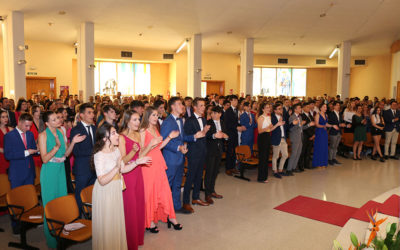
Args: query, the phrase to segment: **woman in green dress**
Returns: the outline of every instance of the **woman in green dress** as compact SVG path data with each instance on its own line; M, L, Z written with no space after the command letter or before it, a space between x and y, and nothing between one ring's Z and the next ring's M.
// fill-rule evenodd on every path
M56 198L67 195L67 191L64 161L65 159L71 152L75 143L78 143L85 139L86 135L77 135L72 139L71 144L67 147L68 144L61 129L60 131L61 122L54 111L50 111L43 113L43 120L47 128L43 132L39 134L38 144L39 144L40 153L43 163L41 170L40 177L42 202L44 207L50 201ZM44 215L44 230L48 247L51 248L56 248L57 244L56 239L50 235L48 227Z
M361 156L360 155L362 150L363 144L367 139L367 135L366 124L367 122L365 118L362 114L363 109L361 105L357 105L356 108L356 113L353 115L352 120L352 126L354 129L354 134L353 155L353 159L356 160L361 160Z

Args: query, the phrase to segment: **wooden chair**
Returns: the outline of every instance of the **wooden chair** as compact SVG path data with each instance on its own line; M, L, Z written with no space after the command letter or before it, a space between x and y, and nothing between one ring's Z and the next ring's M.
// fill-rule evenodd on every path
M36 176L34 181L34 185L36 190L37 195L40 196L41 196L41 192L40 177L41 167L37 166L35 166L35 170Z
M16 221L20 227L20 243L13 242L9 242L8 246L23 249L40 249L38 248L27 245L26 238L26 231L31 228L43 223L43 207L38 204L38 198L35 187L32 185L25 185L10 190L6 196L7 206L10 214L14 221ZM35 218L31 218L31 216L35 216Z
M47 222L49 229L51 235L56 238L57 242L57 249L65 249L68 243L78 242L82 242L87 240L91 238L92 234L92 224L90 220L83 219L79 219L79 209L76 202L74 195L68 195L61 197L57 198L47 203L45 207L45 213ZM64 226L70 223L81 223L86 226L78 230L68 232L68 234L65 234Z
M0 174L0 208L5 208L7 207L6 196L7 192L11 189L9 180L8 179L8 175L6 174ZM4 232L4 229L0 228L0 232Z
M82 211L85 218L90 220L91 219L92 209L92 194L94 185L90 185L82 190L80 194L81 199L82 203Z
M367 139L365 143L364 144L365 147L372 148L374 147L374 143L371 133L367 133Z
M235 177L241 179L249 181L251 179L244 177L244 170L246 166L257 166L259 163L257 158L254 158L252 157L250 147L246 145L240 145L235 148L236 157L240 164L240 175L235 175Z
M76 185L75 177L72 172L72 170L70 175L71 177L71 182L74 189L75 191Z

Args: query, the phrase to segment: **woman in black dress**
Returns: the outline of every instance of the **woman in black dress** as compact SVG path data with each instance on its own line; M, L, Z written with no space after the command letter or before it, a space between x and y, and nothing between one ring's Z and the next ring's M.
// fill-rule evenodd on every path
M377 159L376 155L376 151L378 153L380 157L380 161L383 162L385 161L382 154L380 146L380 139L384 132L384 121L380 107L379 106L374 109L374 110L371 116L371 133L373 140L374 144L373 151L371 155L371 159L375 160Z

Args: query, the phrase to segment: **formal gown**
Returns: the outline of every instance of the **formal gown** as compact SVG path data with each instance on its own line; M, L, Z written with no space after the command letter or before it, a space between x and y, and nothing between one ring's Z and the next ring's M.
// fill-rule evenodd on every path
M107 250L111 249L116 250L123 249L127 249L124 212L123 197L122 193L123 187L120 174L117 174L112 181L105 185L101 185L97 179L96 179L93 190L92 197L92 248L96 250ZM94 162L97 176L102 176L110 172L116 165L121 155L119 149L116 149L111 153L97 152L94 156Z
M171 191L166 173L167 166L160 149L159 145L146 154L152 158L152 165L142 167L142 171L144 183L145 195L145 227L150 229L152 221L156 223L160 220L167 223L167 217L174 219L176 218L173 204ZM147 129L145 132L145 141L144 146L147 146L154 137ZM160 136L158 132L156 136Z
M9 161L5 159L4 153L0 153L0 174L6 174L9 166ZM1 129L0 130L0 147L4 149L4 135L5 135ZM5 130L6 128L6 133L10 132L9 131L8 127L6 125Z
M128 249L138 249L138 245L143 245L144 241L145 221L145 208L144 189L144 185L141 166L137 166L136 168L131 171L122 175L125 182L126 188L123 192L126 231L127 239ZM140 148L139 144L128 137L124 135L125 141L126 153L128 154L132 149L135 144ZM139 155L139 150L132 159L131 161L135 161Z
M39 128L38 128L34 122L33 121L30 131L33 133L35 141L37 142L39 133L41 132ZM42 166L42 162L41 157L40 155L34 155L33 158L35 166L35 167L39 167L39 170Z
M320 128L316 127L315 131L314 150L312 165L314 167L327 166L328 164L328 134L326 129L324 128ZM328 120L321 115L319 117L319 124L322 125L326 125L327 121Z
M59 159L63 158L65 153L66 149L64 138L61 132L57 128L57 135L61 145L59 149L54 156L49 162L43 164L41 170L40 175L41 193L42 197L43 207L45 207L48 202L59 197L67 195L67 190L65 172L64 162L55 162ZM56 140L53 134L48 127L46 129L46 148L47 152L52 150L56 144ZM47 224L44 220L44 230L48 247L51 248L57 248L57 243L55 238L51 236Z

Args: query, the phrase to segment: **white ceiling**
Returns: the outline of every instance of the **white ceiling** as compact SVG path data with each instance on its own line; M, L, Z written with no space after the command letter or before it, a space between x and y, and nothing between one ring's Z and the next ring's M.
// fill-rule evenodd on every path
M76 40L79 23L92 20L95 24L95 45L174 51L184 39L195 33L203 33L203 51L213 52L238 53L245 37L255 37L255 53L263 54L310 55L327 56L337 44L345 40L353 41L352 56L367 56L389 53L391 44L400 37L400 0L243 0L66 0L0 0L0 15L6 15L7 11L16 10L25 12L25 35L27 40L43 40L72 43ZM58 15L60 10L67 11L65 15ZM326 13L325 17L320 17L321 13ZM47 24L53 22L52 27ZM233 34L226 34L229 30Z

